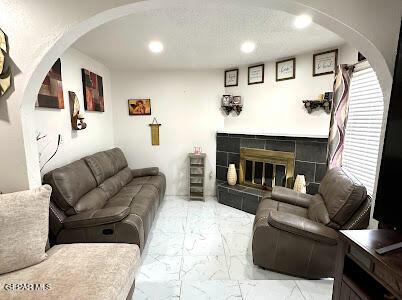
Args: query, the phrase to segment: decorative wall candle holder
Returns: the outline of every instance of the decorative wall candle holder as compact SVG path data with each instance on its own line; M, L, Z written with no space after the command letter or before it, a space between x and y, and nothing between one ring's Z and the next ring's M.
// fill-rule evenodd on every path
M235 111L238 116L241 113L243 105L242 106L241 96L234 96L228 95L224 95L222 96L221 107L223 111L224 111L227 116L228 114L229 116L230 112Z
M324 99L322 100L303 100L304 106L306 109L308 113L310 113L315 109L323 108L326 113L330 113L331 111L332 104L332 100Z
M84 121L84 116L80 111L80 106L79 101L75 93L70 91L69 92L69 100L70 106L71 122L72 128L75 130L81 130L86 129L87 125Z

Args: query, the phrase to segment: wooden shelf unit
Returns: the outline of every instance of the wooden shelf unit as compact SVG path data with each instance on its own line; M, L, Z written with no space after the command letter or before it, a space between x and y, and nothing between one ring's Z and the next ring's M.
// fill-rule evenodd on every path
M191 153L189 155L190 181L190 200L204 200L205 174L205 164L206 154L204 153L198 155Z

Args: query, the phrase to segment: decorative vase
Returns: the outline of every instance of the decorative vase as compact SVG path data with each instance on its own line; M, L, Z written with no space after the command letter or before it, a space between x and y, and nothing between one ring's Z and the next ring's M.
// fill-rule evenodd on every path
M237 180L237 175L235 167L235 164L229 164L229 166L227 174L227 181L229 185L234 186L236 184Z
M297 175L294 185L294 187L293 189L298 192L305 193L306 193L306 183L305 176L303 175Z

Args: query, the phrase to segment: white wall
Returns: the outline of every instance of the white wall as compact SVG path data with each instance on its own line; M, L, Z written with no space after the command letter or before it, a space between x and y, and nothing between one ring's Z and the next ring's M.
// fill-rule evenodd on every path
M4 142L0 144L1 167L0 172L0 190L7 192L19 190L40 184L35 137L35 131L31 130L33 119L33 107L41 81L55 60L77 39L90 30L106 22L140 10L172 5L176 0L149 1L121 0L117 1L99 0L86 0L84 5L80 0L60 1L39 0L35 1L15 0L17 1L1 1L0 17L2 29L8 34L12 59L15 64L15 91L0 100L0 136ZM363 0L356 2L341 0L329 2L320 0L300 0L294 1L286 0L250 0L246 3L242 0L226 0L226 4L254 5L287 11L292 14L311 13L315 22L333 31L362 51L370 60L377 73L384 92L385 102L385 116L387 112L392 81L391 73L393 69L402 9L401 0L387 0L387 5L377 0Z
M38 142L38 148L41 154L40 161L41 167L53 153L56 148L58 134L61 134L63 142L60 146L59 150L54 158L43 168L42 175L53 169L95 152L108 149L114 147L113 132L113 122L110 72L107 67L87 56L75 49L69 48L61 57L62 79L65 109L36 108L34 114L36 131L48 136ZM103 84L105 107L105 112L89 112L84 110L83 90L81 68L85 68L103 77ZM81 110L85 115L86 129L80 131L72 130L70 116L69 98L68 91L75 92L80 102Z
M296 56L296 79L276 82L275 75L276 62L265 62L265 78L263 84L247 85L248 67L242 67L239 71L239 86L226 88L226 94L242 96L244 107L241 115L232 114L224 119L224 130L230 132L280 135L309 136L328 137L330 116L321 109L314 110L311 114L307 113L301 100L312 99L318 99L318 95L333 90L334 74L312 77L313 52ZM347 45L342 45L339 49L338 59L340 63L356 63L358 51Z
M215 195L216 130L223 127L223 117L219 109L219 100L224 91L222 70L211 70L207 71L182 71L128 72L112 71L112 86L115 138L116 146L121 147L126 155L130 167L137 168L156 166L167 175L167 195L188 195L189 174L187 154L193 151L193 146L201 146L207 155L206 166L206 195ZM127 100L131 98L151 98L152 116L129 116ZM149 125L155 116L160 124L160 146L151 146L151 133Z

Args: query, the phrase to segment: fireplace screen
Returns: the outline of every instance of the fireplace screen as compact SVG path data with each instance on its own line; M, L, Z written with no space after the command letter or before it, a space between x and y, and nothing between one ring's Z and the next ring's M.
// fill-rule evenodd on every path
M268 190L271 190L273 186L279 186L292 187L294 174L294 154L290 152L275 151L267 150L245 148L241 148L240 153L240 184Z

